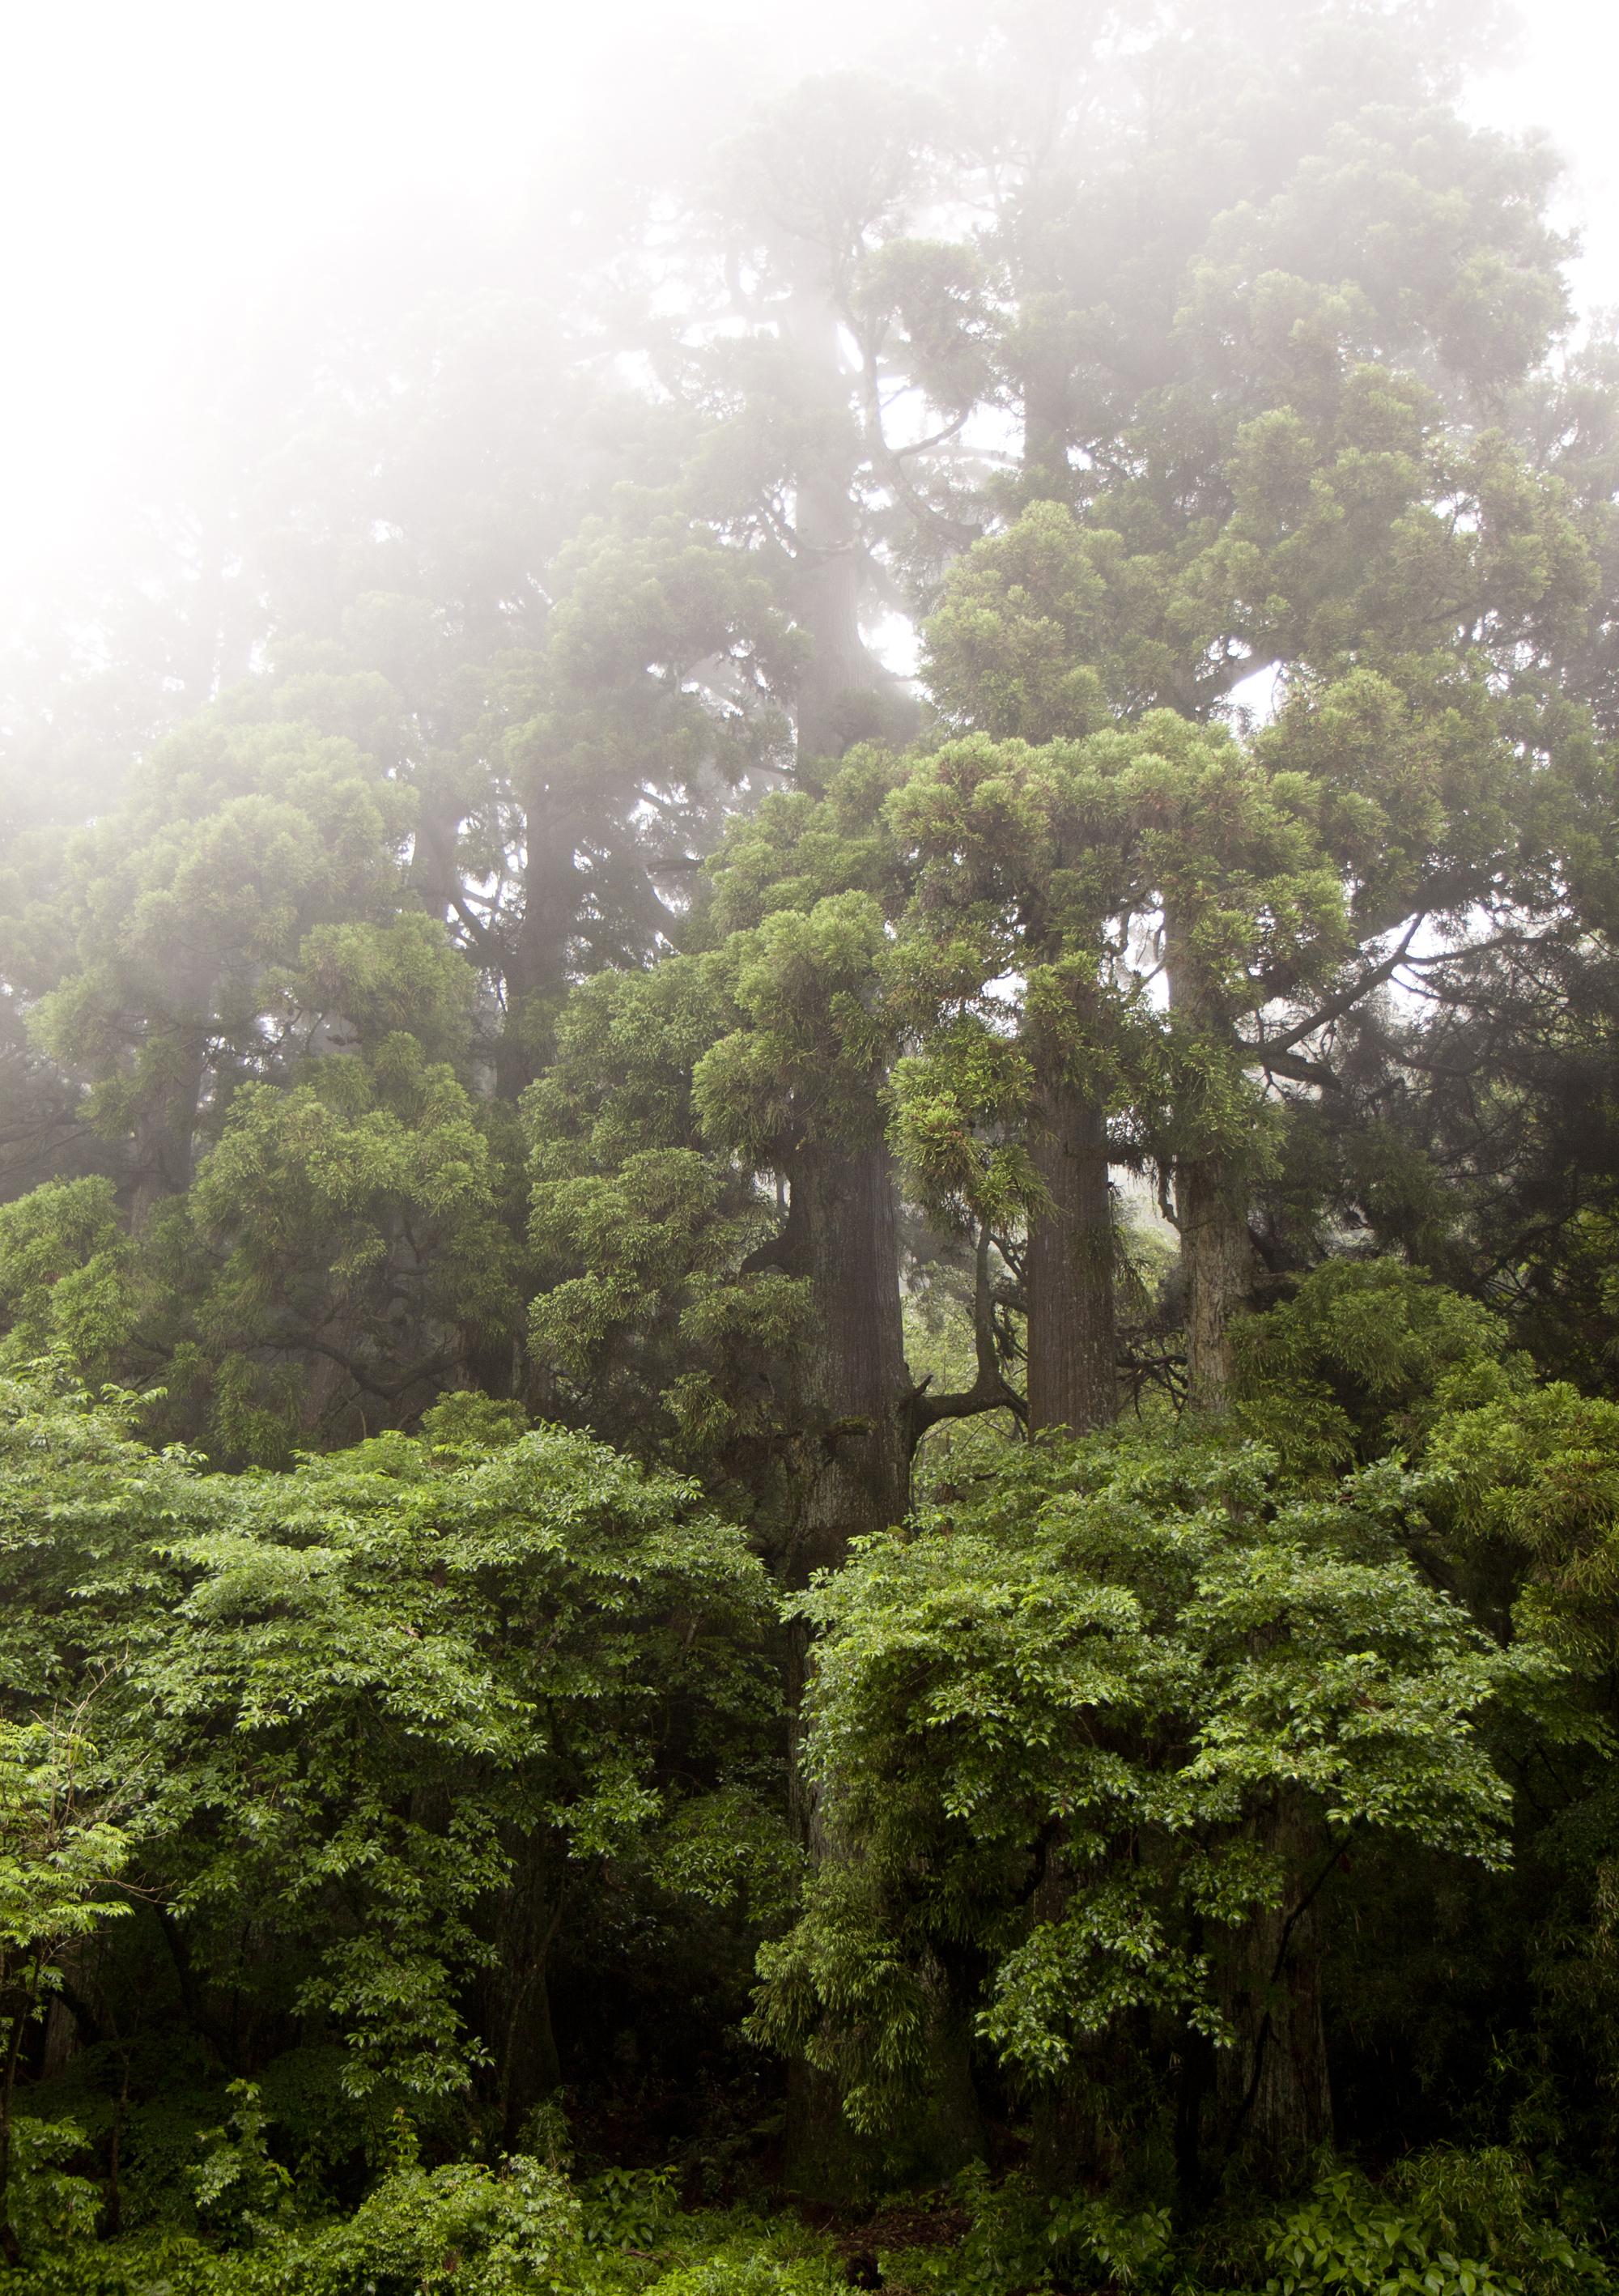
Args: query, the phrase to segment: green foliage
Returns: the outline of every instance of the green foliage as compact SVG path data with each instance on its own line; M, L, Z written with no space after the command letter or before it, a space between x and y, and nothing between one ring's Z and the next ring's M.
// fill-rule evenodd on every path
M203 2161L192 2174L193 2198L200 2218L227 2245L251 2245L269 2240L289 2220L290 2173L270 2156L264 2136L267 2122L257 2085L241 2079L230 2084L226 2094L234 2101L228 2127L200 2133L198 2142L206 2148Z
M82 1730L88 1695L76 1713L21 1723L0 1721L0 2246L13 2267L41 2227L77 2229L86 2210L86 2194L77 2180L56 2172L61 2157L76 2150L77 2132L19 2119L15 2112L16 2073L29 2029L62 1981L61 1964L109 1920L130 1910L113 1892L133 1848L125 1831L110 1820L111 1798Z
M0 1319L4 1319L5 1356L12 1366L56 1353L71 1371L86 1379L102 1375L119 1356L135 1322L135 1306L128 1279L132 1251L117 1218L114 1189L109 1180L89 1177L46 1184L13 1203L0 1207Z
M453 1453L497 1449L519 1439L527 1430L527 1414L520 1404L510 1399L500 1400L477 1392L462 1391L446 1394L422 1416L421 1438L431 1448Z
M17 2284L30 2295L48 2288L78 2296L137 2296L157 2287L181 2296L271 2296L271 2292L295 2289L310 2296L417 2296L454 2287L488 2296L540 2296L592 2286L580 2239L580 2203L562 2179L533 2161L519 2155L503 2162L498 2173L477 2162L434 2169L403 2168L382 2178L346 2222L281 2226L256 2224L246 2245L219 2251L194 2241L168 2239L150 2246L100 2248L85 2240L41 2259Z
M820 800L773 798L729 835L711 865L697 949L650 970L587 982L557 1016L557 1060L524 1098L534 1179L530 1231L543 1287L529 1313L530 1343L560 1406L622 1444L699 1473L739 1512L781 1525L806 1479L805 1433L814 1354L834 1310L839 1254L818 1237L809 1209L822 1175L834 1197L845 1159L881 1153L894 1024L885 1007L879 961L889 945L880 889L895 861L879 807L899 769L870 751L851 761Z
M1612 2275L1579 2220L1574 2194L1546 2186L1522 2157L1498 2148L1471 2153L1441 2146L1405 2158L1376 2186L1346 2164L1323 2162L1309 2190L1280 2212L1264 2213L1251 2194L1230 2196L1190 2234L1165 2208L1079 2192L1043 2196L1018 2172L996 2183L978 2166L959 2177L950 2197L969 2214L969 2228L959 2246L918 2248L879 2255L886 2282L919 2290L998 2292L1052 2286L1206 2290L1260 2286L1274 2296L1316 2290L1429 2291L1429 2296L1475 2296L1488 2290L1546 2292L1607 2285Z
M515 1308L496 1213L487 1145L468 1096L446 1068L424 1068L415 1038L397 1034L384 1038L370 1077L355 1062L323 1063L318 1082L282 1093L262 1085L241 1091L223 1136L200 1168L187 1210L218 1256L218 1269L196 1322L223 1387L217 1433L226 1455L284 1464L297 1421L268 1456L252 1439L224 1374L231 1366L298 1361L311 1340L336 1348L357 1388L340 1391L319 1419L366 1423L368 1402L435 1394L444 1363L430 1336L459 1320L500 1327Z
M1040 2194L1019 2171L995 2183L979 2162L960 2174L950 2196L969 2213L969 2229L959 2248L917 2250L886 2261L888 2276L905 2284L943 2290L981 2291L985 2296L1050 2285L1057 2278L1065 2285L1112 2285L1122 2289L1155 2286L1177 2262L1168 2209L1151 2207L1132 2211L1103 2197L1075 2192L1056 2195Z
M119 1129L161 1115L211 1041L216 1059L249 1059L258 1047L256 976L261 968L287 964L318 922L361 914L392 895L412 806L379 759L315 720L247 725L223 706L173 738L135 777L127 809L78 834L54 903L32 909L17 929L30 965L49 966L49 947L64 940L76 970L43 1001L38 1026L57 1054L83 1063L97 1079L97 1119ZM129 1042L135 1016L151 1013L159 1023Z
M1330 1260L1301 1280L1292 1299L1239 1324L1236 1333L1241 1423L1258 1439L1273 1444L1293 1467L1330 1470L1398 1449L1417 1456L1447 1416L1492 1402L1527 1395L1530 1366L1508 1352L1506 1326L1482 1304L1433 1282L1426 1271L1381 1259Z
M822 2296L845 2283L837 2257L789 2218L681 2214L670 2208L658 2176L617 2171L576 2188L531 2158L516 2154L492 2171L478 2164L426 2171L409 2164L389 2170L345 2223L290 2226L256 2246L217 2252L193 2242L99 2246L81 2234L49 2246L16 2282L26 2296L48 2289L77 2296L132 2296L158 2285L187 2296L263 2296L290 2287L317 2296L413 2296L452 2286L498 2296L646 2291L659 2296ZM1378 2193L1351 2170L1329 2166L1305 2200L1250 2232L1264 2247L1268 2289L1426 2289L1441 2296L1607 2286L1610 2275L1580 2234L1566 2229L1519 2161L1509 2153L1416 2155ZM885 2283L918 2291L1000 2292L1047 2286L1203 2289L1230 2286L1231 2255L1177 2236L1165 2209L1124 2210L1095 2195L1041 2199L1017 2176L994 2185L980 2168L960 2177L948 2201L967 2210L970 2227L960 2245L878 2251Z
M94 2237L102 2210L102 2195L98 2184L69 2165L85 2161L86 2132L70 2122L51 2123L20 2114L12 2120L8 2133L8 2170L4 2195L7 2224L16 2238L24 2268L64 2249L87 2249Z
M974 1495L925 1512L910 1533L868 1541L844 1572L822 1578L802 1606L819 1628L810 1757L836 1831L862 1851L816 1874L797 1928L764 1953L756 2030L838 2070L850 2118L877 2125L929 2070L929 1956L970 1940L987 1971L973 1998L978 2031L998 2056L1040 2080L1060 2074L1079 2042L1148 2007L1228 2046L1214 1940L1309 1892L1323 1850L1370 1828L1493 1866L1506 1858L1510 1797L1476 1726L1491 1705L1534 1699L1556 1670L1527 1646L1503 1652L1417 1571L1402 1547L1416 1495L1391 1467L1378 1466L1319 1498L1295 1495L1270 1453L1214 1439L1116 1438L1010 1456ZM1298 1842L1264 1838L1261 1814L1296 1803L1312 1815ZM1059 1859L1068 1882L1061 1913L1042 1912L1037 1883Z
M570 1859L629 1857L664 1808L656 1778L658 1718L666 1700L708 1672L723 1702L759 1693L756 1668L725 1641L758 1617L757 1579L740 1545L710 1519L692 1518L689 1488L651 1484L578 1439L541 1434L466 1466L429 1472L418 1448L394 1438L356 1457L308 1465L293 1482L246 1485L218 1529L171 1550L187 1581L179 1616L207 1628L201 1643L181 1642L135 1670L131 1689L164 1751L184 1908L198 1914L276 1902L301 1907L299 1961L280 1975L300 2010L323 2013L346 2035L356 2095L381 2079L432 2096L454 2089L484 2052L465 2032L455 1997L468 1972L491 1958L475 1909L511 1871L510 1836L552 1846L558 1893ZM222 1727L235 1742L226 1770L203 1757Z
M611 2167L585 2184L581 2195L585 2239L593 2249L644 2253L655 2246L675 2210L674 2170L638 2171Z
M779 1271L745 1271L744 1263L773 1226L771 1203L749 1163L710 1145L694 1096L693 1075L704 1057L741 1019L715 962L702 958L673 961L651 973L604 978L579 992L559 1018L559 1060L524 1100L535 1171L530 1233L544 1285L530 1311L530 1341L562 1397L585 1398L592 1423L643 1454L663 1447L683 1465L746 1473L747 1452L780 1433L781 1412L753 1364L790 1352L805 1321L804 1286Z
M707 2227L698 2221L690 2251L650 2284L661 2296L824 2296L845 2284L836 2259L814 2236L780 2218L762 2221L741 2218L728 2223L723 2218Z
M503 2163L499 2175L476 2163L454 2164L433 2170L403 2169L383 2181L348 2223L301 2243L274 2261L283 2275L290 2269L300 2285L337 2296L364 2288L413 2292L454 2287L480 2292L480 2296L519 2296L579 2286L580 2207L563 2180L534 2161L517 2156Z
M571 2195L554 2145L563 2062L617 2066L578 2125L654 2160L699 2090L731 2161L774 2110L737 2070L738 1972L767 1939L756 2031L836 2075L870 2127L953 2066L992 2120L1112 2084L1077 2192L977 2191L968 2280L1150 2284L1181 2270L1201 2130L1265 2120L1278 2066L1358 2062L1359 2139L1381 2156L1442 2128L1570 2148L1609 2177L1619 1992L1615 1333L1615 366L1609 343L1550 357L1566 315L1549 152L1468 124L1453 9L1241 5L934 12L923 86L812 78L675 187L656 137L619 170L610 226L521 226L407 308L380 263L174 429L208 447L142 502L145 538L24 637L0 825L0 1928L12 2242L61 2248L62 2287L633 2287L666 2251L671 2296L822 2288L834 2267L773 2234L683 2235L658 2173L609 2162ZM1276 2286L1548 2287L1584 2264L1535 2240L1527 2169L1428 2154L1371 2197L1337 2171L1274 2233ZM1182 1230L1116 1357L1109 1165L1151 1176ZM1076 1449L1020 1443L1024 1416L1108 1423L1121 1367L1154 1390L1141 1430ZM677 2108L640 2071L638 2030L713 2012ZM924 707L871 652L878 617L922 606ZM1082 1326L1095 1408L1034 1393ZM107 2186L107 2258L85 2242L76 2129ZM781 1624L756 1556L794 1587L877 1528ZM1119 2158L1129 2124L1168 2154L1178 2186ZM986 412L1018 450L978 455Z
M488 1449L390 1436L280 1476L204 1477L182 1459L144 1461L103 1413L13 1390L0 1510L33 1594L32 1635L13 1642L5 1687L15 1702L42 1677L96 1681L97 1762L125 1781L121 1833L68 1796L62 1748L40 1724L10 1724L12 1947L37 1997L40 1967L111 1911L103 1886L125 1859L183 1939L187 1987L223 1987L270 2021L312 2020L343 2046L342 2085L349 2098L455 2097L493 2052L469 2013L481 1972L515 1953L496 1918L503 1900L533 1906L542 1943L517 1975L543 1987L545 1946L585 1874L606 1861L727 1903L743 1870L767 1903L780 1898L785 1849L758 1796L770 1770L774 1697L760 1640L769 1614L763 1576L736 1533L703 1511L691 1485L652 1478L579 1437L546 1430ZM33 1502L46 1475L55 1496L43 1537ZM242 2106L226 2165L253 2151Z
M762 1164L781 1154L789 1140L862 1145L877 1132L884 1033L871 1009L875 991L875 961L886 940L880 906L868 894L853 891L818 898L806 911L776 908L756 929L732 935L721 952L725 978L742 1022L704 1054L692 1077L695 1103L708 1135Z
M1088 538L1066 505L1032 503L1004 533L985 539L953 568L941 605L926 624L923 669L930 690L947 717L958 724L979 727L995 740L1015 735L1036 743L1085 735L1107 721L1104 680L1094 667L1104 582L1094 565ZM1103 550L1117 537L1106 537L1095 546Z
M1310 793L1298 775L1273 774L1226 734L1160 710L1082 742L958 741L915 767L886 809L900 848L912 857L916 887L899 945L887 964L895 1006L922 1040L895 1071L895 1138L921 1200L956 1221L1041 1214L1050 1201L1026 1144L1062 1089L1079 1089L1117 1115L1118 1146L1136 1163L1221 1155L1240 1166L1267 1161L1265 1116L1244 1082L1235 1029L1273 1002L1329 981L1347 952L1343 890L1314 833ZM1167 914L1173 1011L1155 1013L1126 951L1150 915Z
M1534 2185L1519 2161L1501 2151L1472 2156L1440 2151L1402 2163L1389 2193L1378 2194L1350 2169L1329 2173L1318 2183L1309 2201L1289 2211L1272 2229L1267 2248L1267 2296L1312 2296L1315 2291L1429 2291L1429 2296L1492 2296L1492 2292L1606 2287L1611 2276L1601 2259L1555 2219L1532 2214Z
M788 2219L720 2214L685 2216L673 2207L660 2175L617 2170L577 2185L532 2156L503 2156L495 2168L470 2161L429 2169L405 2161L382 2173L356 2210L339 2222L305 2217L248 2244L219 2249L186 2236L97 2243L86 2223L43 2243L14 2281L23 2296L267 2296L293 2289L301 2296L419 2296L454 2288L486 2296L622 2296L656 2289L661 2296L828 2296L843 2283L824 2243Z
M129 1911L127 1904L105 1897L129 1858L131 1846L126 1831L111 1820L107 1772L84 1733L89 1695L78 1713L0 1724L0 1964L9 1987L25 1972L33 1991L44 1981L50 1964L70 1940L90 1935L100 1923Z

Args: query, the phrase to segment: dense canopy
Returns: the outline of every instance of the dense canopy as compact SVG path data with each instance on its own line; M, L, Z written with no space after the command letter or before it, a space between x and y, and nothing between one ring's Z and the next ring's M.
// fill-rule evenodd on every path
M536 2291L858 2286L1552 2289L1605 2278L1619 2203L1619 353L1568 301L1550 146L1472 127L1459 100L1502 28L1412 0L1190 0L1059 8L970 0L877 70L831 70L767 95L705 148L642 153L542 248L514 233L420 294L398 270L269 334L148 501L13 638L0 717L0 2252L39 2290Z

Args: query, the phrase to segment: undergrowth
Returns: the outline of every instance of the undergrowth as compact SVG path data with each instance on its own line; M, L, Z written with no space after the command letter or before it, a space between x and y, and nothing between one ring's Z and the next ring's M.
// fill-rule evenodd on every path
M213 2132L191 2180L195 2230L162 2226L106 2239L100 2186L67 2169L80 2139L71 2125L22 2124L10 2200L24 2256L6 2284L20 2296L838 2296L851 2284L917 2296L1060 2296L1067 2291L1147 2296L1598 2296L1612 2287L1604 2229L1587 2198L1504 2150L1435 2149L1406 2161L1376 2185L1345 2162L1324 2159L1309 2189L1286 2204L1230 2193L1190 2226L1178 2226L1170 2205L1097 2194L1041 2195L1018 2174L995 2182L976 2167L946 2192L879 2205L869 2222L878 2245L808 2227L790 2209L682 2209L674 2170L610 2169L579 2179L542 2116L529 2134L547 2153L422 2167L403 2124L391 2159L357 2208L343 2217L303 2204L294 2180L271 2160L255 2092L243 2088L228 2127ZM925 2226L930 2207L961 2236L882 2247L882 2226Z

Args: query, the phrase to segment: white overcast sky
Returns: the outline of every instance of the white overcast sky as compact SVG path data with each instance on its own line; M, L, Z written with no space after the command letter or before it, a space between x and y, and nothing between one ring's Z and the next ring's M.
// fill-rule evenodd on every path
M24 578L94 519L97 492L177 370L212 328L398 200L502 202L565 148L586 165L593 121L623 122L625 78L647 78L647 61L694 50L747 81L766 54L781 72L860 46L882 0L694 0L458 1L312 0L0 0L0 576ZM1549 127L1574 163L1567 212L1582 224L1589 250L1575 279L1582 306L1619 305L1619 166L1615 158L1615 90L1619 87L1619 8L1613 0L1531 0L1519 64L1476 90L1474 114L1504 127Z

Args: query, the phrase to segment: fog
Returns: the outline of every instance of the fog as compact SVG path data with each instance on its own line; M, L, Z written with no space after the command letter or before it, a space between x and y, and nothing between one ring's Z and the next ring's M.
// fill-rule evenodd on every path
M1545 128L1568 161L1569 173L1559 216L1566 226L1579 231L1583 250L1572 273L1577 303L1586 311L1619 305L1619 168L1615 162L1611 90L1619 76L1619 14L1599 0L1541 0L1524 12L1517 55L1510 67L1479 78L1464 108L1476 119L1509 130Z
M7 354L0 378L1 579L60 553L186 380L225 357L233 331L265 319L348 243L390 247L408 263L413 247L490 223L533 201L563 209L625 152L645 152L650 139L699 146L735 104L871 45L871 10L840 0L805 14L732 1L672 12L648 0L610 0L592 8L486 0L449 11L414 0L212 7L159 0L137 11L104 4L15 13L7 37L9 111L0 160Z
M1513 34L1501 0L388 1L59 0L8 27L0 458L0 2253L33 2290L456 2288L464 2296L942 2296L1253 2288L1608 2289L1619 2253L1619 232L1609 113L1619 68L1615 0L1546 0Z
M650 0L605 0L588 10L551 0L475 0L453 11L412 0L209 6L160 0L138 9L99 4L13 12L6 41L10 103L0 162L7 354L0 375L0 581L13 588L94 530L97 499L142 453L155 422L245 323L260 324L348 243L412 248L537 201L561 209L626 151L699 145L740 107L804 71L872 56L897 63L911 46L909 0L888 0L881 13L851 0L822 0L813 11L727 0L670 10ZM1619 210L1612 153L1611 90L1619 75L1619 15L1601 0L1538 0L1511 67L1476 80L1466 106L1475 118L1511 129L1546 127L1571 162L1559 219L1582 232L1585 253L1572 275L1583 309L1619 303Z

